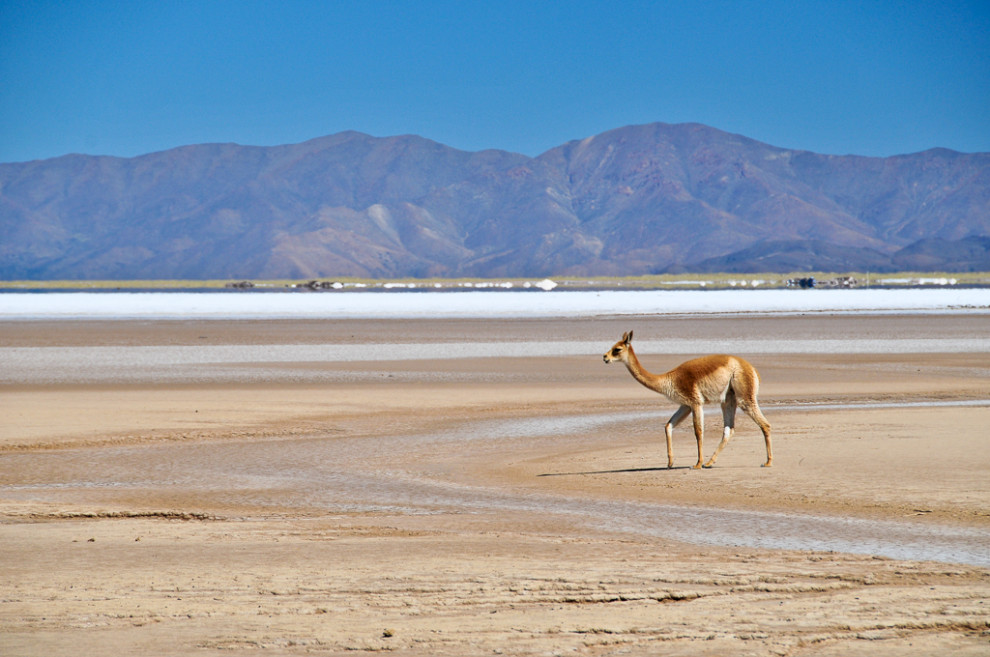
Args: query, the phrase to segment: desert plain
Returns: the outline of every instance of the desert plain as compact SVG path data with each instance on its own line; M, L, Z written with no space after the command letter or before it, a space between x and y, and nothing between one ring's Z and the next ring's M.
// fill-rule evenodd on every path
M990 655L990 374L990 316L979 313L638 316L557 319L0 321L0 655L348 655L384 652L403 655ZM630 328L643 366L659 373L698 353L672 353L662 342L687 337L711 354L744 343L762 378L760 402L773 428L774 464L766 469L762 435L740 411L735 436L712 469L693 470L697 447L687 422L675 432L675 468L667 469L662 427L675 405L637 384L620 364L604 365L601 354ZM706 456L721 437L721 412L706 408Z

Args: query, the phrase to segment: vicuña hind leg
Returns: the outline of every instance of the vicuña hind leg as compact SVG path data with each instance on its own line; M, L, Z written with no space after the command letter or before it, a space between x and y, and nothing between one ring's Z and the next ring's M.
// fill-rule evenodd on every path
M672 433L673 429L682 422L690 411L690 407L686 405L682 405L678 409L665 425L665 432L668 460L668 468L673 468Z
M764 435L767 454L767 460L763 467L771 467L773 458L772 452L771 435L771 425L763 415L755 399L748 403L740 406L753 420L759 427Z
M730 388L727 393L725 399L722 403L723 420L724 424L723 435L721 441L712 455L705 465L706 469L712 467L722 450L726 447L734 432L734 423L736 411L736 397L734 391Z

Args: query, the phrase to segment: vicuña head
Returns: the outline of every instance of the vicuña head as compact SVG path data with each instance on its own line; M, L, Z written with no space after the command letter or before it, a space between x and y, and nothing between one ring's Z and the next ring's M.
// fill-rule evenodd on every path
M764 436L767 454L766 467L772 466L771 427L759 408L757 397L760 378L754 367L744 359L724 354L703 356L686 362L663 374L652 374L642 367L632 347L633 332L629 331L610 349L603 354L604 363L623 362L634 378L646 387L663 395L680 406L665 426L669 468L673 467L672 430L691 413L693 417L698 453L698 461L693 468L703 467L703 407L705 403L721 402L724 424L722 440L704 467L711 467L732 436L737 405L759 426Z
M610 363L616 360L620 360L624 362L631 347L631 343L633 332L631 331L624 334L621 340L615 344L612 348L603 355L603 359L605 363Z

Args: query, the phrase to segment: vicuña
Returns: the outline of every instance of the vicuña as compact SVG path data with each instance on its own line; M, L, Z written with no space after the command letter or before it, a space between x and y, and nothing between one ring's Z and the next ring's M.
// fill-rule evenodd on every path
M721 403L724 423L723 436L715 451L704 467L711 467L732 436L737 405L750 416L763 432L767 454L766 467L772 466L771 426L760 410L757 399L760 377L755 368L744 359L729 355L710 355L687 361L670 371L659 375L648 372L640 363L631 345L633 332L629 330L603 357L605 363L622 361L634 378L644 386L661 394L680 406L666 424L665 429L669 468L673 468L672 431L690 412L693 416L698 452L698 461L693 467L697 469L703 467L703 404L717 401Z

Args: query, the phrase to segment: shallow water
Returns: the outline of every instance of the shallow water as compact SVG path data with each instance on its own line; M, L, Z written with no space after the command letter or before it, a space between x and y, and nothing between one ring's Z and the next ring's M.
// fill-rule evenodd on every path
M899 559L928 560L990 566L990 530L776 512L730 510L578 496L488 485L460 480L445 459L452 447L470 442L472 454L504 454L516 445L530 447L566 436L577 437L633 421L664 417L658 412L627 412L575 416L530 418L469 422L435 433L352 437L312 437L288 440L239 443L183 443L92 449L73 449L47 453L9 453L0 455L5 498L49 503L128 504L135 506L191 496L220 508L248 506L277 512L338 513L361 512L413 514L498 514L505 511L553 517L582 531L631 533L706 545L864 553ZM793 411L820 409L821 405L787 405ZM857 407L828 404L828 409ZM966 402L990 406L990 400ZM870 406L903 407L897 403ZM582 473L545 473L574 476Z

